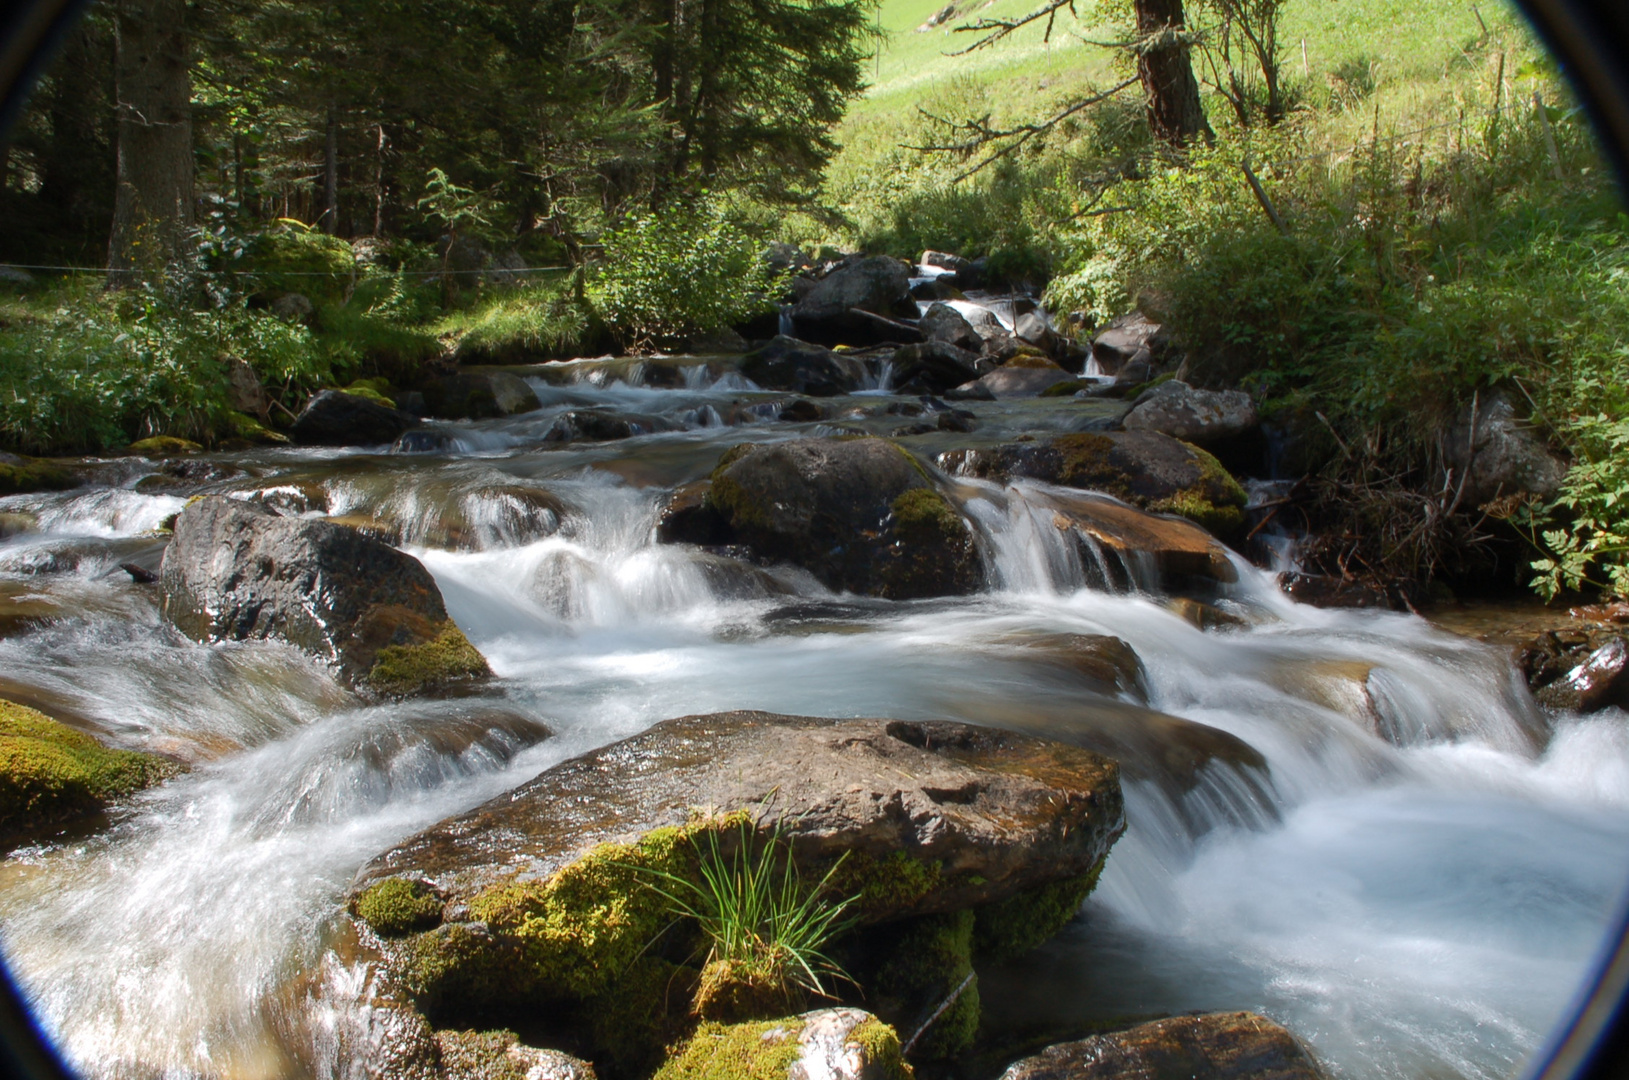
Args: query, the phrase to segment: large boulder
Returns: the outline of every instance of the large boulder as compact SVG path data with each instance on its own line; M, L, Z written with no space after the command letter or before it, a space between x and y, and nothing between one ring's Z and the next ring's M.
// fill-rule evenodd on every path
M862 345L887 342L908 343L922 340L918 329L898 320L917 316L917 308L909 292L909 271L905 264L886 255L857 259L826 276L791 308L790 316L799 338L826 344Z
M1117 766L1090 751L1017 734L949 722L811 718L736 712L667 720L632 738L555 766L513 791L409 838L362 869L353 887L349 910L367 927L384 979L437 1026L484 1024L495 1014L556 1017L593 1049L595 1064L644 1061L651 1048L680 1041L695 1011L708 1014L721 998L708 993L712 971L691 924L680 921L653 883L699 879L701 860L744 850L794 861L807 882L827 880L828 895L848 901L852 926L831 948L863 987L905 1012L930 1007L950 992L944 981L954 971L972 1009L947 1028L964 1047L978 1021L972 954L994 957L1033 948L1073 917L1125 822ZM758 1004L731 997L731 1022L786 1016L784 989ZM922 949L894 948L909 939L944 955L930 964Z
M765 389L791 391L815 397L830 397L851 392L863 386L866 374L864 363L854 358L835 353L825 347L782 335L742 357L740 373Z
M1001 481L1021 477L1110 494L1155 513L1171 513L1186 517L1221 536L1233 535L1241 527L1247 497L1242 487L1212 455L1190 444L1154 431L1072 433L1045 441L1009 443L986 449L949 451L939 456L937 463L948 472Z
M1256 1013L1228 1012L1170 1018L1054 1046L1010 1065L1000 1080L1160 1080L1179 1077L1183 1080L1325 1080L1319 1064L1284 1027Z
M80 485L81 481L74 473L53 462L19 456L0 451L0 496L47 491L67 490Z
M904 346L895 352L893 358L896 392L904 394L941 394L978 377L974 366L978 355L943 340L932 340L923 344Z
M341 677L364 691L391 695L406 695L487 674L487 664L448 616L435 581L418 561L357 529L321 520L281 517L254 503L219 496L197 499L178 515L161 570L163 612L179 630L198 641L281 639L333 664Z
M1163 353L1165 344L1161 326L1139 312L1115 317L1097 334L1092 343L1092 354L1105 374L1118 374L1128 362L1139 355L1151 361L1155 353Z
M420 390L427 415L442 419L486 419L526 413L540 408L540 402L530 385L517 376L507 372L454 372L425 383Z
M1239 436L1255 428L1259 421L1250 395L1242 391L1213 391L1195 388L1180 380L1170 380L1141 394L1122 422L1127 431L1154 431L1182 440L1199 444L1212 444Z
M921 465L905 450L887 439L868 438L810 439L737 447L726 453L713 473L709 502L725 520L736 542L747 545L765 558L789 561L807 569L830 588L898 599L970 593L980 584L980 568L971 530L955 507L938 491Z
M944 303L934 303L921 318L918 325L925 342L943 342L962 350L977 354L983 351L984 342L970 321L956 308Z
M786 1018L731 1025L707 1024L697 1031L656 1074L656 1080L812 1080L910 1080L915 1074L905 1062L897 1032L867 1012L852 1008L828 1008Z
M986 396L995 400L1036 397L1056 385L1074 380L1075 376L1050 359L1032 352L1022 352L1013 356L999 367L973 382L957 388L959 398L974 399Z
M362 396L337 390L324 390L312 397L297 418L289 433L296 444L311 446L340 446L390 444L419 422L413 416Z
M1465 406L1450 430L1444 448L1446 461L1454 471L1454 484L1465 481L1460 503L1466 508L1474 508L1501 496L1532 494L1546 500L1554 498L1569 467L1565 459L1553 450L1531 425L1520 421L1508 398L1498 395L1475 403L1475 437L1471 434L1473 407Z
M1539 688L1535 695L1539 702L1551 708L1587 712L1597 711L1610 705L1629 708L1629 641L1621 636L1611 636L1602 644L1588 652L1563 674Z

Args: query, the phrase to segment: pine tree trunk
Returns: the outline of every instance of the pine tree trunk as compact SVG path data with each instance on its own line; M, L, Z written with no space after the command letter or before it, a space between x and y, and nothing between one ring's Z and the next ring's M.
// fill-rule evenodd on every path
M185 0L122 0L115 14L117 139L115 208L109 247L109 285L125 285L178 260L193 223L193 155L190 104L190 59L184 24Z
M323 208L320 220L322 231L330 235L337 235L339 230L339 175L338 120L332 108L328 110L324 152L323 179Z
M1156 137L1172 145L1181 146L1200 136L1208 140L1213 137L1200 101L1198 84L1192 70L1188 46L1178 37L1185 28L1182 0L1135 0L1138 34L1150 43L1138 56L1139 77L1148 100L1149 123Z

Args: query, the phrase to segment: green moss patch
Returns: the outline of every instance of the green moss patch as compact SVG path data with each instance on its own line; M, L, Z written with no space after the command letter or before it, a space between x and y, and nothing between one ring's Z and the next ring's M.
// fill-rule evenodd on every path
M32 459L20 458L7 462L4 455L0 455L0 496L46 491L68 490L79 485L78 481L69 471L49 462Z
M370 688L387 695L403 696L442 686L452 682L492 674L485 659L452 621L448 620L435 638L415 644L385 646L379 650L366 680Z
M801 1055L797 1038L803 1028L800 1020L794 1018L732 1025L705 1023L657 1072L652 1080L787 1080L791 1068Z
M1240 507L1231 505L1217 505L1191 489L1179 493L1171 498L1151 503L1146 508L1153 512L1173 514L1190 520L1218 537L1227 538L1237 533L1244 525L1244 512Z
M1085 875L1036 887L1002 901L982 906L975 911L974 947L982 959L996 961L1028 952L1056 935L1075 915L1098 881L1103 865L1102 860Z
M388 878L369 887L354 900L351 906L353 914L362 919L377 933L384 937L400 936L433 928L441 922L442 901L427 884L421 881L401 878Z
M0 829L11 831L46 825L95 812L111 802L180 772L178 764L146 753L107 749L89 735L75 730L35 710L0 699Z
M923 916L890 927L888 951L877 972L872 989L879 1014L903 1023L922 1023L936 1007L972 977L951 1004L941 1013L918 1039L914 1052L927 1059L952 1057L971 1046L976 1036L981 1010L977 979L972 965L975 916L971 909L958 912Z
M855 851L850 853L833 875L831 887L834 896L857 896L852 909L862 920L911 909L938 887L942 877L940 863L919 859L899 850L881 858Z
M201 445L191 440L172 436L160 435L146 438L131 443L127 448L127 452L149 457L164 457L199 452L203 449Z
M972 591L977 575L971 530L942 494L931 488L915 488L898 495L891 504L891 522L888 535L890 560L882 567L882 595L896 600Z

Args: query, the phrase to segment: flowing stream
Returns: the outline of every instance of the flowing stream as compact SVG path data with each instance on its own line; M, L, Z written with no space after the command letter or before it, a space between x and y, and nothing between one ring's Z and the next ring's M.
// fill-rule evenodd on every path
M0 500L0 510L36 514L40 528L0 542L0 693L125 745L189 761L191 772L137 798L104 828L13 852L0 866L0 927L6 959L67 1057L91 1078L349 1076L337 1004L359 975L347 967L339 906L357 868L401 837L499 794L553 763L677 715L738 707L827 716L948 717L1070 739L1108 732L1124 744L1129 827L1080 917L1051 945L980 976L990 1031L1008 1041L1194 1009L1257 1008L1290 1027L1343 1079L1509 1076L1543 1039L1582 980L1629 877L1629 716L1617 711L1553 723L1538 711L1502 651L1409 616L1296 606L1248 564L1219 604L1249 627L1201 633L1152 588L1110 593L1049 525L1045 486L966 486L995 587L975 598L899 603L832 595L805 573L654 542L655 516L671 487L703 475L736 442L902 427L880 391L830 401L832 420L775 423L779 395L760 392L720 359L676 359L658 389L646 364L609 360L526 370L545 408L507 421L434 425L430 453L270 450L208 456L216 474L181 482L138 460L108 465L102 486ZM163 540L149 533L199 489L258 496L289 510L382 518L436 577L454 618L489 659L498 678L467 697L365 706L301 653L276 644L195 645L162 624L152 587L133 584L118 564L155 565ZM1058 633L1112 633L1132 644L1147 669L1148 707L1096 694L1030 645ZM977 434L923 433L902 439L918 453L1103 423L1112 403L1039 400L976 404ZM586 408L642 419L635 437L601 444L546 441L562 413ZM1236 735L1248 753L1183 755L1197 730L1171 716Z

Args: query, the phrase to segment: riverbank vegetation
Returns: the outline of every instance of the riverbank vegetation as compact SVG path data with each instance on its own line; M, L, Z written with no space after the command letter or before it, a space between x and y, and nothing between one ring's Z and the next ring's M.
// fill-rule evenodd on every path
M770 12L718 2L693 23L653 9L615 33L613 5L411 5L386 34L363 0L329 11L324 50L287 65L310 33L292 3L189 13L191 161L187 229L125 223L114 200L113 13L94 10L41 88L8 160L2 253L17 265L87 264L117 221L108 267L131 288L104 292L102 276L37 276L0 297L0 441L26 453L102 452L157 433L219 444L286 425L312 390L374 378L407 388L427 362L517 362L606 350L677 349L771 313L783 284L758 254L768 242L911 257L926 248L985 258L991 279L1035 285L1078 333L1140 308L1179 341L1192 382L1248 388L1267 421L1281 472L1311 477L1329 534L1358 538L1329 552L1330 568L1418 578L1474 571L1490 537L1524 538L1540 590L1629 590L1628 445L1629 303L1623 289L1625 217L1586 123L1542 49L1510 10L1431 0L1399 35L1390 5L1194 0L1187 5L1187 47L1208 130L1175 139L1151 123L1141 90L1136 28L1149 3L1061 7L1041 21L1015 0L981 10L923 0L782 2ZM1449 451L1454 429L1496 399L1549 436L1575 463L1554 503L1516 495L1469 501ZM271 405L258 417L234 408L225 358L244 361L267 387Z

